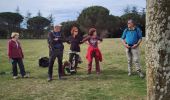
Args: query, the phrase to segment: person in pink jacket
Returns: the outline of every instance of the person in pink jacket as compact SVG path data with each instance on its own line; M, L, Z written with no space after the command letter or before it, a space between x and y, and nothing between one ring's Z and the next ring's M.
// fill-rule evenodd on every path
M12 65L13 78L16 79L18 78L17 63L19 66L19 67L22 78L25 78L29 76L26 76L25 68L24 67L23 60L24 56L22 50L19 40L19 33L13 32L11 36L11 38L8 42L8 56L10 61Z

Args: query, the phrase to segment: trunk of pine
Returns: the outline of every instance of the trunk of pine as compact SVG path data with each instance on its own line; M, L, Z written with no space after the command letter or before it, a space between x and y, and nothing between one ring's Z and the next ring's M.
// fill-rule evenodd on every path
M147 100L170 100L170 0L147 0L147 4L146 21L146 56L147 74Z

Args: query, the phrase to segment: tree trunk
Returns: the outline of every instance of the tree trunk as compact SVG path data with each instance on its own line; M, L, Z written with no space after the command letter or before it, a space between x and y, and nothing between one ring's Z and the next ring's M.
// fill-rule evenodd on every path
M146 21L146 56L147 74L147 100L170 100L170 0L147 0L147 4Z

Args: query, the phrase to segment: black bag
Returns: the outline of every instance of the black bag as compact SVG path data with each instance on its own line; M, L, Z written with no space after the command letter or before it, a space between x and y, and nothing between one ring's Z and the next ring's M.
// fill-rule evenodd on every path
M39 66L44 68L49 66L49 58L47 57L43 57L39 59Z

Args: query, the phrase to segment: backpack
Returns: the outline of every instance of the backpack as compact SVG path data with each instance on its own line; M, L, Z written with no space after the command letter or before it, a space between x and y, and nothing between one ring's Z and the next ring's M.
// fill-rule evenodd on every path
M137 28L136 26L134 30L134 32L135 30L137 34L138 33ZM127 28L125 28L125 32L129 31L129 29Z
M43 67L44 68L49 66L49 58L47 57L41 57L39 60L39 67Z

